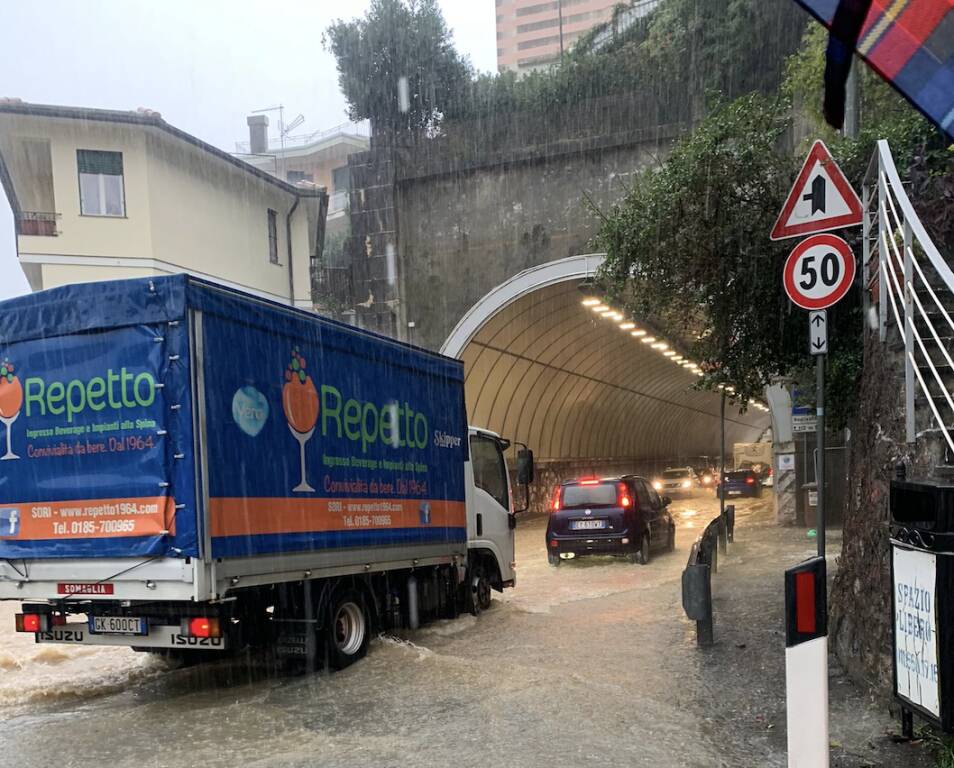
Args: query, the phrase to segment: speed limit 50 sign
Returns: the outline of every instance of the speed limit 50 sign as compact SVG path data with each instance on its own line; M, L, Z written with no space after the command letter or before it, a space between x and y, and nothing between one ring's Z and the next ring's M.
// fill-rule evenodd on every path
M820 310L832 306L845 296L852 284L855 273L855 259L848 245L842 238L826 233L811 236L800 242L791 252L784 267L784 284L787 295L799 307L809 310Z

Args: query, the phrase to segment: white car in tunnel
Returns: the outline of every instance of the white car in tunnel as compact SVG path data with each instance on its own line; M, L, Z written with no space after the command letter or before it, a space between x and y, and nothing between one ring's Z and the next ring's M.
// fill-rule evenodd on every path
M681 496L689 496L702 487L702 482L692 467L679 467L677 468L667 468L653 484L654 489L658 492L669 496L673 498Z

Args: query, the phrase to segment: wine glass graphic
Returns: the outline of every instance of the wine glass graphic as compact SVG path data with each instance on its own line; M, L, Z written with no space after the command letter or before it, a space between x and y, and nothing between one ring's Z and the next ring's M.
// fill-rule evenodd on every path
M286 369L282 395L283 410L290 430L294 438L298 441L300 449L300 465L301 479L298 485L293 488L293 492L311 492L315 490L306 481L305 444L313 435L319 411L318 394L310 377L305 371L306 361L295 347L292 352L291 361Z
M0 365L0 421L6 426L6 452L0 459L5 460L17 459L20 457L13 453L11 445L11 433L12 425L18 417L22 406L23 398L23 391L18 377L14 375L14 366L5 358Z

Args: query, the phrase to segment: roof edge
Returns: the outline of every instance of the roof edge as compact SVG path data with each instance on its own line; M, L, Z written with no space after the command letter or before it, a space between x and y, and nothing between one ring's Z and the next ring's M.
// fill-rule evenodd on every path
M145 111L139 112L38 104L19 101L0 101L0 114L13 114L29 116L118 123L157 128L184 142L207 152L233 166L298 197L320 197L328 193L324 186L313 189L301 188L280 179L166 122L157 112Z

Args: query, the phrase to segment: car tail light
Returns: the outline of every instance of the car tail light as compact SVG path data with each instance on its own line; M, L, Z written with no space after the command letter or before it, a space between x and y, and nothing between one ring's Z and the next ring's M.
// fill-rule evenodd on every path
M221 633L220 624L218 618L202 617L196 617L182 620L182 634L187 636L203 638L220 637Z
M552 502L551 507L552 511L559 511L561 507L562 495L562 486L556 488Z
M771 477L773 473L773 469L769 468L767 470L767 476Z
M558 547L558 541L554 539L555 540L551 540L550 543L551 548L555 548Z
M17 632L32 633L47 631L49 628L49 615L33 613L15 614L15 628Z
M755 479L751 477L747 477L745 482L750 485L754 485L755 481Z
M617 502L620 507L627 508L631 506L632 502L631 498L627 492L626 484L620 483L618 486L618 497Z

